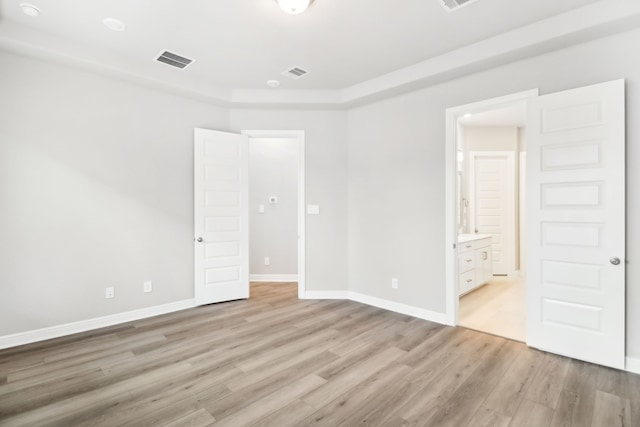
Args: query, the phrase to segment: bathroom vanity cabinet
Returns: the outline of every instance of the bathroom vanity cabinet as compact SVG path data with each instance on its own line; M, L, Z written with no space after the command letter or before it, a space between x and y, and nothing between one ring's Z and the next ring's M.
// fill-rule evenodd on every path
M475 234L463 234L458 236L458 271L459 275L458 282L458 290L460 296L465 294L487 283L492 277L492 253L491 249L492 239L491 235Z

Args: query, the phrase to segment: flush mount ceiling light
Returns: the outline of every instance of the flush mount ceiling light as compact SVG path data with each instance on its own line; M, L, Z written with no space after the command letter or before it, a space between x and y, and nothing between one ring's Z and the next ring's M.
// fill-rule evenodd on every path
M103 21L104 25L108 28L114 31L124 31L126 28L125 24L121 21L117 19L113 18L105 18Z
M295 15L303 13L309 6L314 0L276 0L281 9L286 13Z
M280 81L276 80L268 80L266 83L269 87L274 88L278 88L280 85Z
M21 3L20 6L21 7L24 14L31 17L36 17L40 15L40 9L37 7L33 5L25 3Z

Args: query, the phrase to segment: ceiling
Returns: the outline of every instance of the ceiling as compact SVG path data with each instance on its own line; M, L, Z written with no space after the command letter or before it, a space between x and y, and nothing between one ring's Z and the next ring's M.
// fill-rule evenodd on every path
M526 125L526 103L523 101L518 101L506 106L480 112L474 112L459 118L459 122L462 126L469 127L522 127Z
M282 13L275 0L65 0L0 0L0 48L10 46L14 51L37 50L105 69L230 100L234 91L330 91L336 104L342 102L339 92L446 54L529 26L544 23L563 13L612 0L479 0L449 14L437 0L316 0L304 14L294 16ZM165 49L196 60L187 69L179 70L155 61L155 57ZM291 80L280 73L293 66L301 67L311 72L301 80ZM107 17L121 19L128 27L122 32L113 32L101 23ZM23 1L36 5L41 11L39 18L24 15L19 5ZM279 89L267 88L266 80L281 80ZM631 4L638 1L613 0Z

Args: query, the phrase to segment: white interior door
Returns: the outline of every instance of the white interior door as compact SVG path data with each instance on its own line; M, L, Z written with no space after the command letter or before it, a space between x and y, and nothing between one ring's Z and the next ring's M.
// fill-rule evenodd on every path
M514 165L514 154L507 152L470 152L470 179L471 211L472 215L471 222L474 231L479 234L487 234L492 236L492 266L494 275L509 275L513 273L515 244L514 239L515 232L514 215L514 190L515 186Z
M528 239L527 256L528 344L544 350L603 365L624 369L625 343L625 168L624 81L620 80L539 97L532 101L528 113L527 169L528 173L527 223Z
M248 205L248 136L204 129L194 129L194 192L195 266L195 302L199 305L245 298L249 298Z

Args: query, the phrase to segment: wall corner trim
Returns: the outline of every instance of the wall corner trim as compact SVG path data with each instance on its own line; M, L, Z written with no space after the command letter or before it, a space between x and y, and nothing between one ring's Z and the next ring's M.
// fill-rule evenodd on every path
M629 372L637 374L640 374L640 358L626 357L625 369L628 373Z
M195 303L194 298L150 307L81 321L80 321L29 331L3 336L0 336L0 349L8 348L37 342L88 331L160 315L195 307Z

